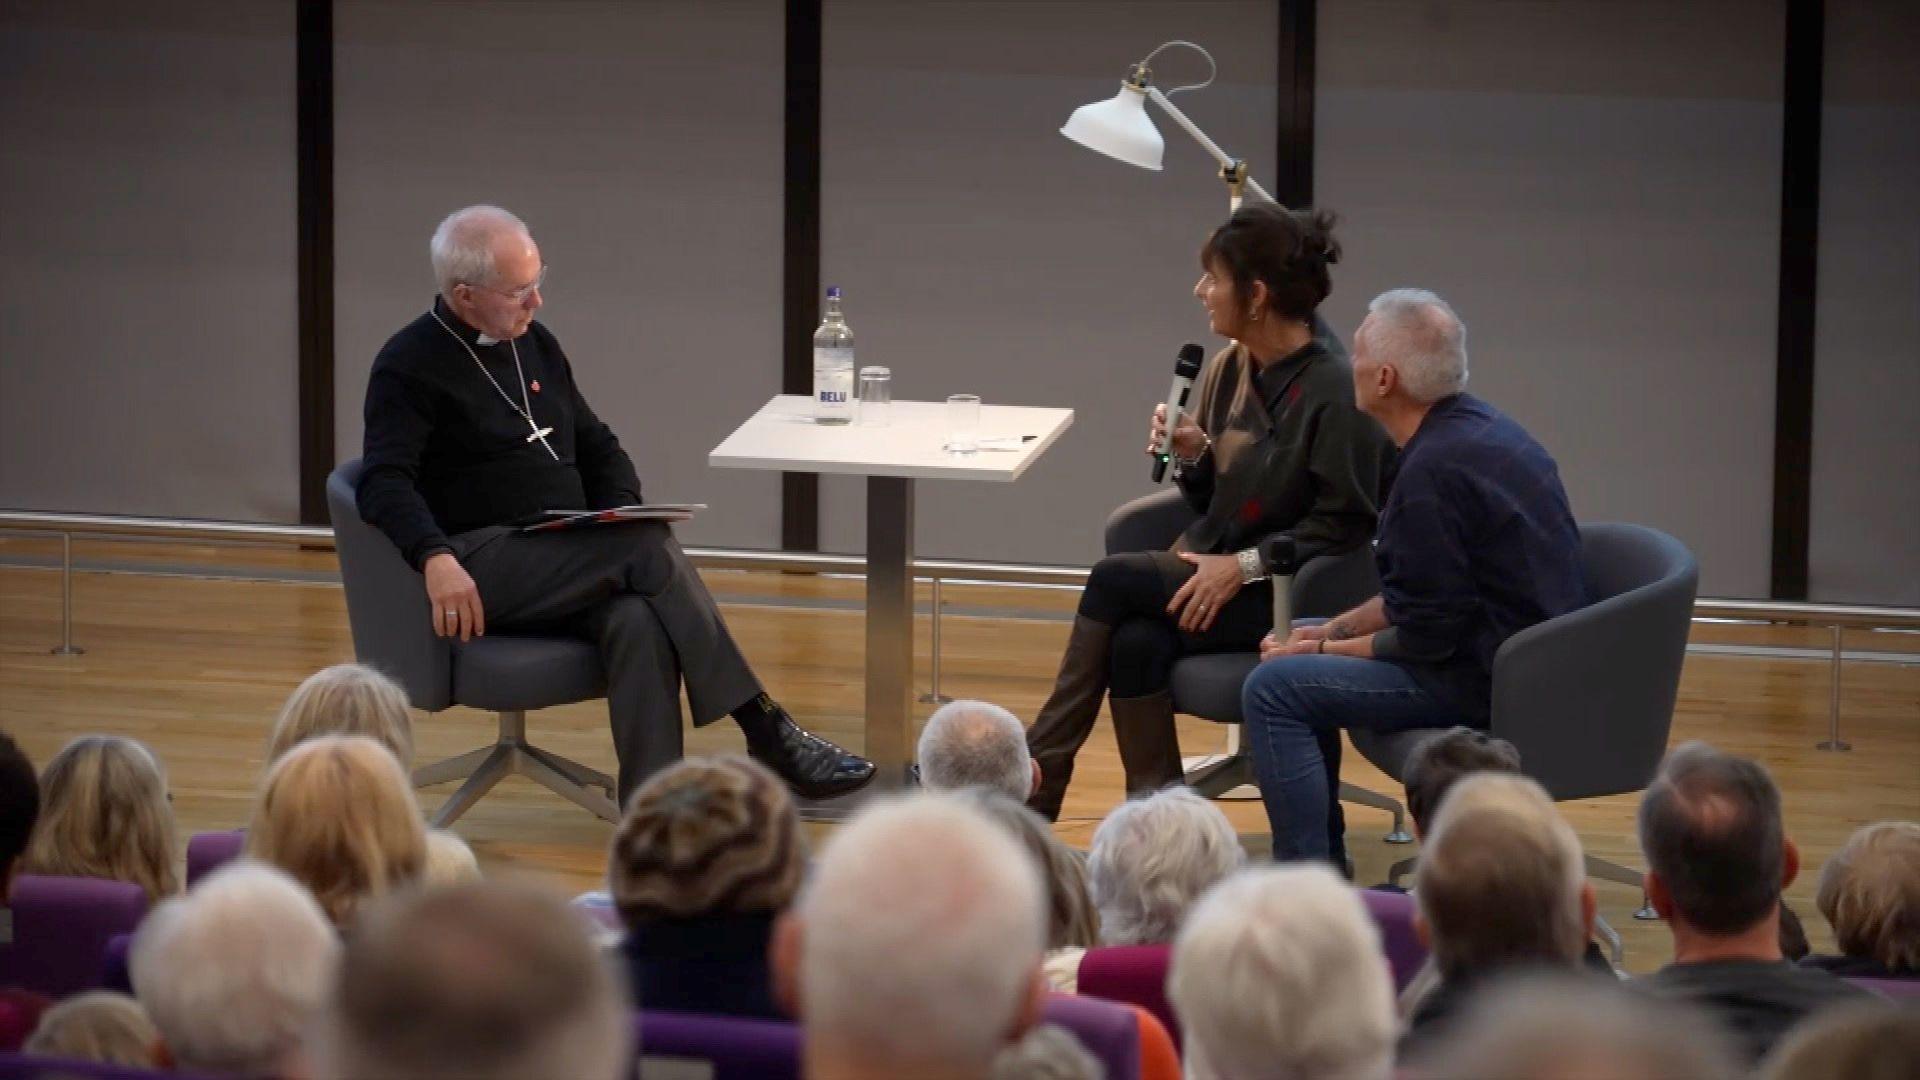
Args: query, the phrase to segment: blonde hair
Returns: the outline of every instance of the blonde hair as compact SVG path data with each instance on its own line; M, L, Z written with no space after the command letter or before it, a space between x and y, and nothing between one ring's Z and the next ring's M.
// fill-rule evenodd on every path
M361 902L419 878L425 866L427 842L419 808L398 762L384 746L366 736L323 736L298 744L268 772L255 805L247 836L248 853L283 869L306 886L335 925L346 925Z
M25 1053L146 1069L153 1068L160 1034L139 1003L125 994L95 991L67 998L42 1015L34 1032L22 1048Z
M425 837L425 859L421 873L421 883L429 887L467 884L480 881L482 876L475 854L463 839L455 834L444 830L428 828Z
M48 762L40 778L42 811L22 868L29 873L111 879L139 885L153 901L180 891L178 843L164 773L156 757L141 743L121 736L91 735L72 740Z
M1855 831L1822 868L1815 897L1818 908L1831 925L1841 952L1849 956L1870 957L1891 972L1920 973L1920 822L1886 821L1867 825Z
M405 769L411 768L414 757L413 734L406 693L395 681L374 668L356 662L329 666L309 676L287 698L274 723L265 755L269 768L300 742L321 735L366 735L381 743Z

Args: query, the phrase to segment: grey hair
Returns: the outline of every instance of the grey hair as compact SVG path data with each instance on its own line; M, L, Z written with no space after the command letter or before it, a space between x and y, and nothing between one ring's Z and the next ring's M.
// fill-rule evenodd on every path
M1521 775L1483 772L1463 777L1443 798L1422 852L1415 896L1422 916L1431 929L1434 962L1444 978L1509 961L1562 961L1570 965L1581 955L1587 934L1581 897L1586 878L1583 853L1578 838L1537 782Z
M341 944L330 921L308 891L283 871L252 860L240 860L218 870L184 896L162 902L138 929L129 957L133 989L182 1071L245 1076L278 1075L322 1009L338 964Z
M1618 984L1571 972L1521 975L1496 984L1472 1000L1464 1014L1413 1063L1419 1075L1436 1080L1523 1080L1543 1076L1607 1076L1686 1077L1690 1080L1730 1080L1746 1074L1722 1030L1690 1003L1638 994ZM1823 1070L1820 1075L1851 1075Z
M450 294L454 286L459 284L482 285L494 280L496 271L492 240L502 232L510 230L530 237L530 230L520 218L501 207L482 204L462 208L447 216L436 229L430 242L430 254L437 285L442 295Z
M1032 769L1024 729L1017 717L1000 706L977 700L956 700L933 712L922 732L916 749L924 785L931 791L979 787L999 791L1022 803L1031 795Z
M1240 867L1246 858L1231 824L1216 806L1185 788L1174 788L1123 803L1110 813L1095 832L1088 860L1089 887L1099 914L1102 943L1110 945L1171 943L1189 909L1202 893Z
M1101 1063L1088 1052L1077 1036L1067 1029L1053 1023L1043 1023L1030 1030L1018 1041L1003 1048L993 1061L989 1080L1101 1080L1107 1075Z
M1406 393L1420 404L1430 404L1465 389L1469 378L1465 326L1453 309L1435 293L1423 289L1403 288L1385 291L1370 302L1369 351L1395 367Z
M1252 1080L1256 1078L1313 1078L1317 1080L1384 1080L1391 1075L1398 1024L1391 976L1382 952L1380 933L1357 893L1329 867L1314 863L1244 869L1209 891L1196 906L1177 939L1167 981L1169 997L1186 1027L1187 1076L1200 1080Z

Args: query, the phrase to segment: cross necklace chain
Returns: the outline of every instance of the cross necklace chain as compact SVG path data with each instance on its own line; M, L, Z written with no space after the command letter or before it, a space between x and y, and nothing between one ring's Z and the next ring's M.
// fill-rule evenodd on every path
M560 457L545 437L555 430L550 426L540 427L532 417L526 379L517 352L517 347L513 341L508 342L514 361L517 376L521 385L522 403L515 403L485 366L471 345L442 320L435 310L428 313L447 333L463 346L487 380L511 409L526 420L532 433L524 440L530 444L537 439L555 461Z

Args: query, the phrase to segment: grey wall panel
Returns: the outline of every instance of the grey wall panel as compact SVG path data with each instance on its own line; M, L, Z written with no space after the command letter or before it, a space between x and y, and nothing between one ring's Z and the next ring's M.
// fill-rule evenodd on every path
M283 521L297 518L294 23L292 2L201 0L163 4L11 1L0 7L0 287L0 505L43 509Z
M1274 158L1276 7L1270 2L956 2L913 4L873 0L825 0L822 283L843 286L860 363L891 366L899 399L936 399L966 391L996 402L1072 407L1076 425L1023 480L1011 486L942 481L919 484L917 549L922 555L1086 564L1099 555L1101 526L1113 506L1148 489L1145 425L1182 341L1209 341L1204 314L1191 294L1200 242L1225 215L1225 193L1203 152L1156 112L1166 143L1165 171L1142 171L1077 147L1056 133L1074 107L1113 95L1131 63L1168 38L1187 38L1210 48L1220 65L1221 82L1175 99L1223 146L1251 161L1257 178L1271 178ZM856 481L828 476L822 484L822 535L828 549L858 551L864 544L863 487ZM1158 82L1168 87L1205 77L1205 62L1183 49L1156 60Z
M434 290L426 246L433 227L450 210L479 201L505 205L528 220L551 268L542 319L559 336L595 409L613 426L637 463L649 498L708 501L714 510L680 530L687 542L772 547L778 539L778 481L772 475L708 469L705 453L779 388L784 8L777 0L694 0L539 4L375 2L344 0L337 5L337 432L340 457L360 453L365 380L373 357L388 335L429 306Z
M1345 253L1328 316L1349 333L1379 290L1406 284L1433 288L1454 303L1469 325L1473 390L1519 418L1555 453L1581 519L1638 521L1671 531L1697 551L1706 595L1764 596L1769 576L1783 8L1778 0L1521 4L1491 0L1323 0L1319 7L1317 198L1343 214Z
M1856 0L1827 6L1825 89L1816 354L1810 587L1815 600L1920 605L1920 207L1920 67L1920 7L1898 0Z

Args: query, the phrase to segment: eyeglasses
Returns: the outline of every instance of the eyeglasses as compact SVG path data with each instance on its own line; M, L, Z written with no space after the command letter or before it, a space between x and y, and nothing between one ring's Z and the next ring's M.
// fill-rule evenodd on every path
M547 265L543 264L533 282L508 291L474 283L466 283L469 287L491 292L504 297L516 304L525 304L543 285L549 269Z

